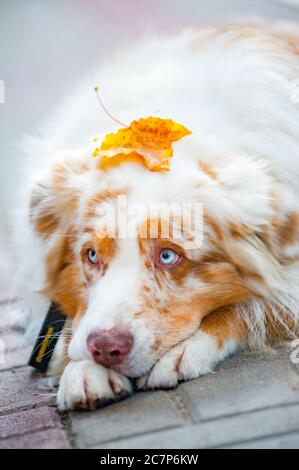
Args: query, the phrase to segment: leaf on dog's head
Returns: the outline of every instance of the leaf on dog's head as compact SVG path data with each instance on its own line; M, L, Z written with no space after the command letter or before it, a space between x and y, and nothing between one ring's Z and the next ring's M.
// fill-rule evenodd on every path
M192 133L187 128L182 125L177 123L170 119L163 119L155 117L148 117L132 122L129 127L121 129L115 133L107 135L101 146L96 148L93 155L101 157L99 165L104 169L129 161L144 164L150 171L160 171L169 170L169 160L173 154L172 143Z

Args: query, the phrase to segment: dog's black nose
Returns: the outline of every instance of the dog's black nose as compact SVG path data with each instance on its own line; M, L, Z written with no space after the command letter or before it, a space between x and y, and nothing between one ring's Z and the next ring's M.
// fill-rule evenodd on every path
M133 342L133 336L128 332L115 327L109 330L100 330L90 333L87 339L87 346L89 351L90 351L95 362L104 366L105 367L109 367L121 364L131 350Z

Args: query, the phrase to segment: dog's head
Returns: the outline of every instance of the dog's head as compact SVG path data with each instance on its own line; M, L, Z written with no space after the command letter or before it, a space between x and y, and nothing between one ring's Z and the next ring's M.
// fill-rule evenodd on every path
M188 337L199 328L202 319L211 312L227 306L244 303L257 296L267 296L277 282L277 276L282 260L287 261L287 249L294 241L294 231L298 229L298 220L294 218L291 230L288 217L294 217L289 200L286 210L286 199L281 193L279 186L258 159L242 155L225 156L213 160L208 164L197 156L186 157L179 146L169 173L154 173L136 164L127 163L107 171L97 169L95 160L85 158L80 161L71 159L53 164L52 171L36 183L31 200L31 223L45 244L46 293L72 320L74 333L69 345L69 356L75 360L93 358L96 362L115 369L130 377L137 377L147 372L166 351Z

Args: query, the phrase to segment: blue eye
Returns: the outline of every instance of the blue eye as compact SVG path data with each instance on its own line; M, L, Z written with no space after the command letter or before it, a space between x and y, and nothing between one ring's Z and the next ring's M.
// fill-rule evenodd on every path
M87 254L88 260L89 262L95 265L99 263L99 259L97 255L97 252L95 250L91 249L88 252L88 256Z
M180 259L180 255L171 249L162 249L159 256L159 260L160 264L167 266L172 266L176 264Z

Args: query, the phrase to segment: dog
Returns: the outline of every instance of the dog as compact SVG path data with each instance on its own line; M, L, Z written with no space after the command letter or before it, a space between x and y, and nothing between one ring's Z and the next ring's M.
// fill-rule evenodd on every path
M235 23L185 30L172 37L149 37L104 61L102 68L75 89L37 137L27 139L23 146L36 170L25 185L15 231L19 286L23 289L33 325L41 323L51 302L55 302L67 319L54 351L47 374L61 376L57 396L58 410L92 409L131 394L134 386L141 390L176 387L179 382L197 378L214 370L216 365L245 346L276 345L296 335L299 316L299 97L298 89L299 65L299 36L290 25L258 23ZM171 119L186 126L192 133L173 144L174 152L169 171L151 171L139 162L125 161L104 170L99 167L99 159L91 156L94 148L93 137L104 139L106 135L117 131L121 127L101 110L92 88L99 80L102 99L111 113L125 124L149 116ZM117 211L120 197L124 197L128 206L158 204L201 204L202 222L196 234L188 225L180 235L150 237L147 215L133 218L132 236L118 236L120 228L110 237L102 223L103 209ZM148 236L140 237L142 226Z

